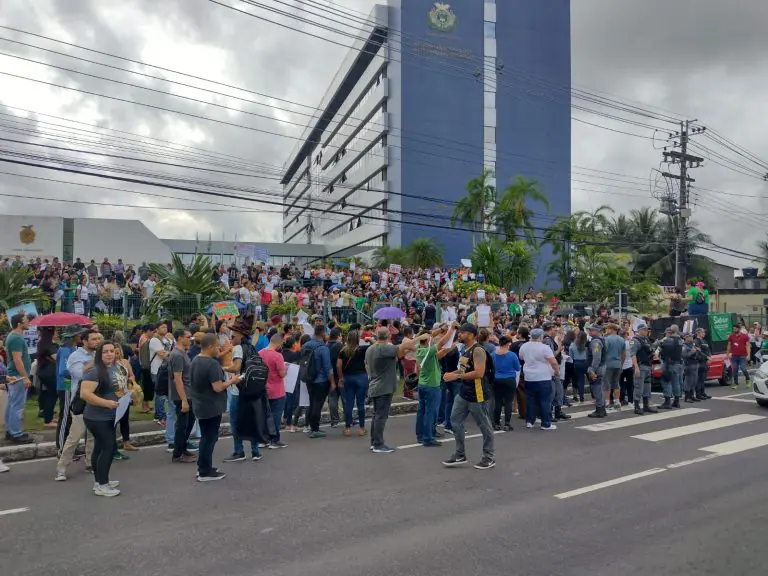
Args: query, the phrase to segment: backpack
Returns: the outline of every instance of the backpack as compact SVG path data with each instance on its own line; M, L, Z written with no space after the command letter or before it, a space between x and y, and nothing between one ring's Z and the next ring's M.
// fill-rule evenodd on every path
M699 289L695 298L695 303L698 304L705 304L705 297L703 293L703 290Z
M169 381L171 377L169 367L169 356L163 359L156 376L155 394L159 396L169 396Z
M241 398L249 401L258 399L266 396L269 370L259 354L251 351L248 352L247 357L244 349L243 360L241 367L241 371L243 378L238 387Z
M139 350L139 359L141 366L142 370L149 370L150 368L151 362L149 346L150 338L148 338L141 346Z
M489 385L492 386L495 384L495 361L492 354L483 348L486 353L486 358L485 377Z
M315 354L315 347L306 345L301 348L299 355L299 379L306 384L312 384L317 376L317 370Z

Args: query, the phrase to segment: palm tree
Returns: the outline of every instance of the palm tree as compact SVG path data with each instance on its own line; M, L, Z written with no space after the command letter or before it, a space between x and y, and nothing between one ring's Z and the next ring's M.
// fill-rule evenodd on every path
M411 266L417 268L428 268L434 266L439 266L443 264L443 249L435 239L431 238L417 238L405 249L408 263Z
M492 238L478 242L475 246L472 252L471 259L473 270L483 273L487 282L497 286L501 286L504 274L504 243L496 238Z
M387 245L384 245L375 249L372 255L372 264L374 268L385 268L392 264L405 264L406 256L405 251L401 248L391 247Z
M226 298L227 294L221 283L213 282L213 274L215 267L208 257L198 254L189 266L185 265L178 254L173 254L170 270L164 265L152 263L149 267L151 272L157 275L158 281L155 293L150 301L150 310L157 313L162 309L168 311L173 317L178 319L193 312L205 309L210 305Z
M631 247L634 242L634 227L631 219L624 214L620 214L612 218L607 224L605 231L610 238L609 240L614 250L620 251Z
M542 203L548 212L551 206L547 197L541 192L537 181L527 179L518 175L515 180L505 189L499 201L496 213L496 222L508 241L516 240L519 234L519 230L523 228L523 235L531 246L536 246L537 244L531 221L535 214L526 204L531 201Z
M38 306L38 308L45 308L50 304L50 300L46 293L39 287L28 287L28 283L32 276L32 271L25 267L18 267L13 266L0 269L0 311L5 311L25 303L32 303Z
M476 232L480 232L481 240L488 226L490 219L489 215L496 200L496 188L488 183L494 175L492 171L484 168L480 176L474 178L467 183L467 195L456 203L451 218L451 226L456 227L457 222L472 228L472 242L474 247L476 243Z
M558 218L555 222L546 229L543 235L543 244L550 245L554 259L549 262L546 270L548 274L556 276L562 287L565 288L568 284L571 266L570 265L571 255L573 247L572 244L579 236L579 218L575 215Z
M581 211L574 214L579 220L580 227L587 229L591 232L593 236L606 230L609 225L607 214L611 214L615 211L609 205L602 205L592 211Z
M536 268L533 253L525 242L519 241L505 243L504 251L506 258L506 267L503 285L509 288L514 288L519 291L532 282L536 275Z

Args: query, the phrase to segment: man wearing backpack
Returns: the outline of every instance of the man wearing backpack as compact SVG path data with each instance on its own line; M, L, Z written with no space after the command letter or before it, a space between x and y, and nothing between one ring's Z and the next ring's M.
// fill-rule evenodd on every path
M326 437L326 433L319 428L322 408L330 390L335 390L336 386L334 372L331 361L329 348L325 345L326 328L322 323L314 326L314 337L301 348L300 355L300 380L306 383L310 398L310 405L307 419L310 429L309 437L314 439Z
M688 302L688 312L689 316L702 315L708 314L709 308L709 293L705 288L704 282L697 282L695 286L692 286L690 281L687 282L688 288L686 292L686 299Z

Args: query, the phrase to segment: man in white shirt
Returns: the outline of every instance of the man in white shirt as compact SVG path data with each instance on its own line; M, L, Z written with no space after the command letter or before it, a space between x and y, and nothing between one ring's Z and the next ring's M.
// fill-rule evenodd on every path
M171 348L171 342L167 337L168 329L166 323L159 323L155 334L150 340L149 345L150 367L151 376L156 392L158 388L158 383L157 378L159 369L164 359L169 355ZM166 425L167 416L171 413L175 416L174 411L169 411L166 415L165 404L167 397L167 391L165 395L160 395L156 393L154 402L155 412L155 421L161 425Z
M534 328L530 334L530 340L520 347L519 356L524 365L525 385L525 390L527 397L527 416L526 428L533 428L535 424L537 409L541 412L541 430L555 430L557 426L551 423L552 409L551 411L553 389L552 384L553 375L559 371L559 367L553 353L552 348L543 342L544 332L541 328Z
M149 278L143 283L143 296L148 299L152 297L156 286L157 278L155 274L150 274Z

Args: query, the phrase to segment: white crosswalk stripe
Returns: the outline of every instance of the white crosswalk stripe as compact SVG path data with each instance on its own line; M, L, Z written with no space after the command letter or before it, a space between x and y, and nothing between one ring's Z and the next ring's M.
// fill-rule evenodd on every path
M594 432L599 432L619 429L639 425L687 416L701 413L708 412L708 409L698 408L687 408L683 409L678 409L666 412L661 412L657 414L650 414L622 419L598 423L590 425L577 427L579 429Z
M768 433L764 433L756 435L742 438L735 440L709 446L699 450L722 456L734 454L766 446L768 446Z
M632 436L632 438L653 442L660 442L666 440L719 429L765 419L766 417L757 415L745 414L737 415L698 423L680 427L676 427L654 432Z

